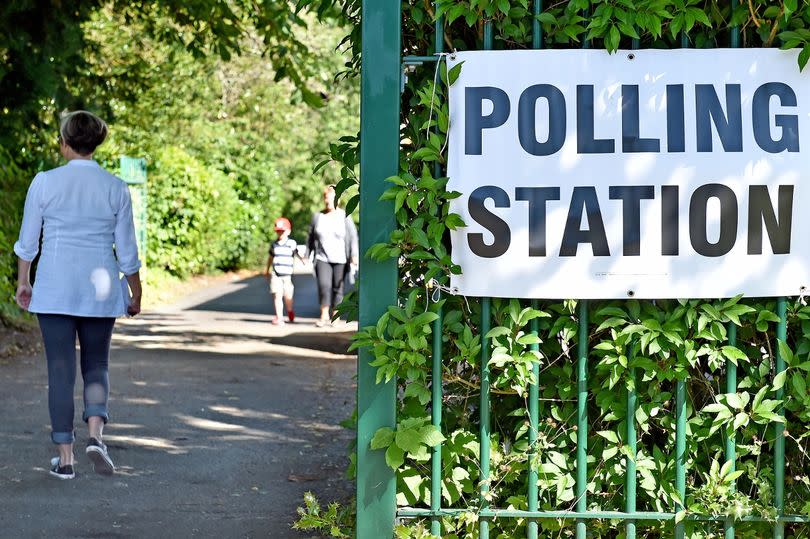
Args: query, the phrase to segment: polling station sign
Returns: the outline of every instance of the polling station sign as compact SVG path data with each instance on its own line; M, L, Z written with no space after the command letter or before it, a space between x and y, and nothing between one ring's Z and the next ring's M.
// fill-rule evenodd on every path
M573 50L462 52L447 60L450 68L462 62L460 75L450 88L449 189L462 192L450 209L461 215L467 226L452 232L452 258L464 271L450 282L460 293L472 296L543 298L678 298L800 295L810 283L810 74L798 72L797 52L761 49L619 51Z

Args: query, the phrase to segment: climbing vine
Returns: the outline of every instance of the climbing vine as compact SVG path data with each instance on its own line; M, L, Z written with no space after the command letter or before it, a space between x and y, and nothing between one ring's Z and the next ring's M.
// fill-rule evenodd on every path
M785 424L786 470L785 513L810 515L810 309L801 298L788 302L788 338L783 342L774 339L778 319L774 300L736 298L717 300L593 301L589 328L588 429L588 510L623 511L626 461L633 458L638 472L638 511L670 511L682 501L686 509L677 517L706 514L740 518L751 515L774 519L774 425ZM371 442L397 473L397 503L402 506L430 507L430 447L442 442L442 506L468 509L459 516L443 519L443 537L477 537L479 474L478 399L482 340L480 302L436 291L449 284L449 276L464 271L450 259L448 231L464 226L459 216L448 212L448 201L460 195L446 190L447 178L433 169L444 170L448 124L447 89L459 74L440 63L438 78L431 63L409 73L402 97L401 166L382 199L393 201L398 226L387 242L376 244L365 255L375 260L397 259L399 275L399 304L391 306L376 325L360 329L352 346L372 349L378 382L393 380L399 385L396 428L381 429ZM533 306L526 301L494 299L489 333L492 400L491 473L487 498L492 507L527 510L526 487L530 462L527 390L535 380L540 388L540 417L535 454L541 510L573 509L575 504L576 444L576 301L542 301ZM740 1L732 11L729 3L712 0L564 0L546 3L539 17L545 48L579 48L586 39L592 48L629 48L635 38L642 48L677 48L686 34L690 48L728 47L733 26L739 28L740 46L801 48L798 70L810 58L810 4L806 0ZM433 20L444 16L444 50L482 49L485 21L493 23L496 49L530 48L533 17L529 0L407 0L403 2L403 55L433 55ZM683 379L687 389L687 496L680 501L675 488L675 383ZM431 338L439 307L442 311L443 424L440 432L430 426L431 367ZM633 455L626 440L626 392L632 388L639 394L635 420L639 450ZM526 522L516 518L494 520L492 537L526 537ZM723 537L722 525L686 520L687 537ZM571 521L541 520L542 537L573 537ZM593 537L623 537L617 521L591 520L588 528ZM396 537L430 537L428 523L412 520L397 525ZM738 522L737 538L770 536L768 522ZM672 523L639 522L640 537L672 537ZM738 365L738 391L725 394L725 365ZM736 471L724 462L725 439L737 435ZM788 524L786 536L807 537L807 524ZM774 360L778 348L788 369L775 376ZM729 346L727 330L737 325L737 345ZM540 329L536 338L528 329L533 319ZM539 363L539 379L531 371Z

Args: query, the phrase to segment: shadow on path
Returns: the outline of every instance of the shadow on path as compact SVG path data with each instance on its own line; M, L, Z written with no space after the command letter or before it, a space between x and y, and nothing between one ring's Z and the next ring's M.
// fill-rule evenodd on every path
M351 487L343 477L351 433L338 425L353 413L356 359L343 354L350 329L317 329L303 317L302 323L277 327L269 324L269 297L261 277L217 286L175 306L118 323L110 363L111 394L110 421L104 434L119 471L110 479L95 475L83 454L86 428L81 421L81 381L76 387L77 479L62 482L48 476L45 464L55 451L50 443L45 362L41 356L31 356L0 368L0 407L6 411L0 441L0 537L271 537L280 539L310 537L289 529L306 489L326 500L350 497ZM306 282L310 275L296 280Z

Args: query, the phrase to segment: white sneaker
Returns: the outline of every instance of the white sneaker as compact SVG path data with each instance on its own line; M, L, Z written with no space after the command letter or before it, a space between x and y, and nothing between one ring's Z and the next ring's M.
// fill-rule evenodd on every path
M86 453L93 464L95 472L101 475L109 476L114 474L115 468L113 463L108 454L106 445L96 439L91 437L88 442Z
M73 479L75 476L73 465L60 466L60 458L61 457L57 456L52 458L50 462L51 466L49 474L60 479L64 480L69 479Z

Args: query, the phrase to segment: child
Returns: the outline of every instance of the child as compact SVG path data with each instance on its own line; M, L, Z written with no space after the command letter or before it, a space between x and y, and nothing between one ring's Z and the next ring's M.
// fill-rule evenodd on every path
M270 323L277 325L284 325L283 316L282 297L286 306L289 321L294 323L295 315L293 308L293 296L294 288L292 280L294 257L298 257L299 261L304 262L297 250L297 242L289 237L291 232L291 223L286 217L280 217L275 222L275 231L278 236L277 241L273 242L269 250L269 254L265 271L265 277L269 280L271 292L273 296L275 309L275 316ZM269 272L272 266L272 274Z

